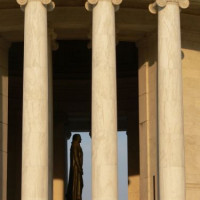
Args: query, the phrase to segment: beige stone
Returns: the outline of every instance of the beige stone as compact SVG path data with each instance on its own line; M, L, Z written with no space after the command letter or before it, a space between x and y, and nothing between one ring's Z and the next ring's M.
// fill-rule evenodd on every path
M147 66L148 68L147 63L145 63L139 68L138 72L139 80L139 94L140 96L148 92L147 85L146 83L148 82L147 77L148 79L148 73Z
M147 178L144 178L140 179L140 199L149 199L150 198L149 195L149 179Z
M155 35L151 35L138 43L139 53L139 66L143 67L139 67L139 84L145 85L146 90L145 97L141 98L139 95L139 116L142 116L144 122L140 121L139 128L140 126L140 191L141 199L149 199L154 200L154 194L157 199L157 192L158 194L157 188L158 188L156 180L154 187L153 177L157 180L157 72L157 64L156 60L157 56L157 44ZM147 67L143 68L144 62ZM140 70L144 72L140 74ZM154 188L155 186L155 195L154 192Z
M109 199L118 200L117 160L117 112L116 89L116 67L115 44L115 11L111 1L99 1L97 5L93 8L92 45L92 121L92 200L105 200Z
M184 44L185 48L187 45L188 49L183 49L184 57L182 61L183 68L182 66L183 72L183 91L184 99L183 97L184 113L184 122L185 144L185 157L186 179L186 199L188 200L192 199L196 200L200 198L199 188L200 182L200 178L199 174L200 168L200 161L199 157L200 149L200 144L199 128L200 120L198 116L200 115L199 102L200 97L199 92L200 82L199 78L200 74L199 66L200 58L200 48L193 50L192 48L196 47L198 43L193 44L193 42L185 41Z
M198 184L199 185L194 184L188 185L187 183L186 187L187 187L186 199L198 200L200 196L200 185Z
M147 93L144 94L139 96L139 123L145 123L143 122L148 121L148 97Z
M21 191L22 200L33 199L49 199L49 156L48 158L49 150L49 137L48 133L49 129L48 122L49 118L48 97L48 64L47 29L47 8L39 1L29 1L25 8L25 29L24 52L24 65L23 98L23 130L22 153L22 193Z
M57 178L53 180L53 186L54 184L53 189L53 199L58 200L63 200L65 198L64 193L64 181L63 179L59 179Z
M128 192L128 199L131 200L139 200L140 198L140 176L138 175L132 175L134 176L129 176L128 181L129 181Z
M176 4L168 3L164 9L159 8L158 17L158 101L159 145L159 173L160 199L165 200L171 199L178 200L185 200L185 171L184 155L183 122L182 89L181 53L180 28L180 15L179 6Z
M147 178L148 176L149 160L148 161L149 155L149 146L148 142L149 143L148 139L149 135L148 130L148 122L143 122L145 123L140 123L139 128L140 134L140 167L141 179ZM140 187L141 189L145 186L141 185ZM142 149L141 147L142 145L143 147Z
M198 142L199 140L198 136L199 130L199 102L199 87L200 85L198 77L200 76L199 72L199 55L200 49L198 49L199 44L189 41L184 40L184 50L183 48L184 57L182 61L183 65L183 91L184 113L184 124L185 146L185 152L186 174L186 199L190 200L191 198L198 199L199 197L198 186L200 178L199 177L199 146ZM148 100L149 110L149 139L150 165L147 164L147 159L145 162L144 151L144 146L146 144L143 135L141 135L142 131L140 129L140 141L141 145L143 145L140 149L140 157L142 163L144 163L142 168L140 181L142 198L143 199L152 198L145 192L149 190L146 189L148 182L150 185L149 194L152 193L152 178L148 180L142 177L143 171L147 171L144 166L149 166L149 177L152 177L155 172L157 172L156 167L156 163L154 159L156 151L156 146L155 142L157 138L155 134L157 129L156 114L156 93L157 89L156 84L156 62L148 62L149 66L148 72L148 89L149 93L147 93L149 101ZM139 45L139 51L142 55L138 54L141 59L140 63L145 63L145 59L148 60L156 59L156 55L152 49L147 46L143 49L146 49L146 52L141 50ZM146 42L146 44L152 44L152 48L155 44ZM138 76L140 80L142 74ZM148 57L151 56L152 58Z

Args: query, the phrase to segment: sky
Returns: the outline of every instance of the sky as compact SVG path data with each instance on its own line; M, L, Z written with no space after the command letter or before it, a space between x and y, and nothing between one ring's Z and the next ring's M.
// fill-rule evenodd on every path
M128 180L127 155L127 137L126 132L118 132L118 192L119 200L128 200ZM84 156L83 157L83 166L84 176L83 174L84 185L82 197L83 200L92 200L91 195L91 178L92 180L91 173L91 139L88 133L86 133L76 132L81 135L82 140L81 145L83 152ZM72 141L72 136L68 142L68 163L70 163L69 156L71 143ZM71 133L74 134L76 133ZM69 166L68 169L69 171Z

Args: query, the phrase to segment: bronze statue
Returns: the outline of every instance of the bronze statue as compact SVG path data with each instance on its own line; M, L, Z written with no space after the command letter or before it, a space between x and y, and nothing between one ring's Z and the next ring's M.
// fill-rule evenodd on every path
M74 134L73 136L73 140L71 145L70 154L70 170L69 179L66 197L67 199L68 200L82 200L82 196L83 180L82 176L83 174L83 167L82 169L83 161L83 154L82 149L80 145L81 141L81 136L78 134Z

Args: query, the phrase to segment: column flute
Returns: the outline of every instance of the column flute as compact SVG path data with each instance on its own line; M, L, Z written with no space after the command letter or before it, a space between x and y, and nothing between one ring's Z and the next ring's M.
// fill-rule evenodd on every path
M181 47L180 24L180 8L186 8L190 5L188 0L156 0L156 2L150 5L149 8L152 13L156 13L158 10L158 126L159 148L159 184L160 200L185 200L185 185L184 148L183 115L182 90L182 80L181 57Z
M116 58L115 47L116 49L115 40L115 9L122 1L100 0L89 0L86 4L86 10L93 10L92 35L92 199L95 200L110 200L108 199L117 200L118 198L118 193L117 189L118 185L117 178L117 108L116 85Z
M23 126L22 149L22 191L21 195L23 200L35 199L36 200L47 200L52 198L52 193L49 182L49 160L49 140L50 142L49 133L49 110L48 101L49 97L48 84L49 81L48 76L48 47L47 24L47 10L52 10L54 7L54 3L50 0L17 0L21 7L25 13L24 38L24 64L23 87Z

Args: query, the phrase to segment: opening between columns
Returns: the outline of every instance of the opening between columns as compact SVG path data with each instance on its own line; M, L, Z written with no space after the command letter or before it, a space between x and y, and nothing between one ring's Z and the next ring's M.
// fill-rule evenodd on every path
M63 173L56 173L56 167L59 172L59 162L64 164L65 154L61 144L65 145L65 131L67 126L71 129L85 131L90 131L91 123L90 119L91 115L91 49L88 49L88 41L77 40L71 41L59 41L59 49L53 53L53 72L54 126L54 161L57 165L54 162L54 179L65 180ZM120 178L119 181L119 190L128 187L128 200L139 199L139 147L138 114L138 53L136 45L132 42L119 42L116 47L117 49L117 86L118 108L118 131L124 131L123 134L127 134L128 139L126 148L128 153L128 181L127 186L120 186ZM23 43L13 43L9 52L9 108L8 149L8 183L7 185L8 191L7 200L21 200L21 164L22 118L22 102L23 80ZM58 181L58 187L53 189L62 192L58 195L61 200L64 194L64 190L59 187L64 187L64 183ZM61 154L58 153L61 149ZM126 174L126 172L121 172Z

